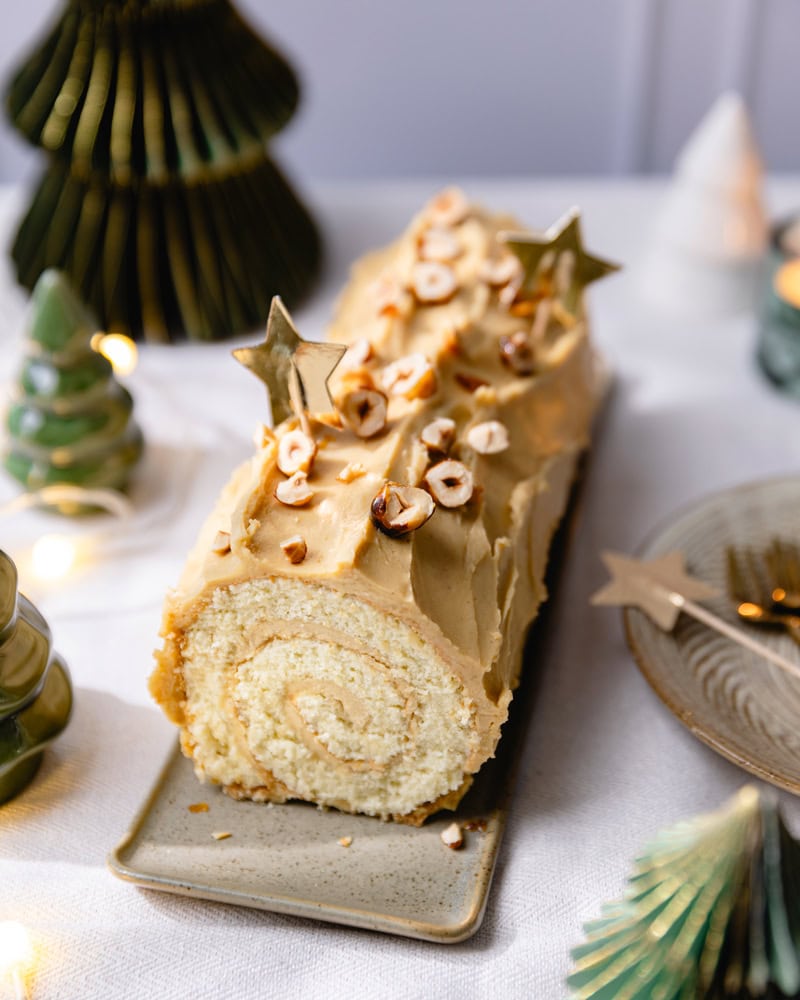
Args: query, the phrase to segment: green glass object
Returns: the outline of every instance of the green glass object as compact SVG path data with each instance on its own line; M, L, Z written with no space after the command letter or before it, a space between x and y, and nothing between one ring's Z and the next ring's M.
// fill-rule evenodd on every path
M748 785L718 812L694 818L662 832L637 861L625 900L604 907L601 919L585 926L587 942L571 952L576 965L568 980L572 997L590 1000L694 1000L700 998L798 997L800 990L800 848L783 823L774 796Z
M30 492L59 483L91 488L124 489L143 448L142 434L132 419L132 396L115 380L110 362L90 346L98 326L72 291L63 275L51 269L43 273L34 289L25 358L15 394L6 415L7 444L3 458L5 468ZM63 513L83 512L75 508L61 507Z
M760 327L757 360L763 371L778 388L800 398L800 246L797 233L800 228L800 218L796 217L781 222L772 231L765 273L761 306Z
M64 664L53 650L49 628L40 614L24 596L18 594L16 569L10 558L0 550L0 804L15 795L32 779L39 765L43 751L65 728L71 714L72 693L69 675Z
M295 74L280 54L256 35L226 0L69 0L49 34L12 77L6 96L9 118L26 139L49 153L49 162L11 250L20 281L30 288L47 266L62 268L106 329L155 340L218 339L253 329L265 323L273 294L279 294L292 306L307 292L318 269L321 243L311 218L267 154L267 143L292 117L300 94Z

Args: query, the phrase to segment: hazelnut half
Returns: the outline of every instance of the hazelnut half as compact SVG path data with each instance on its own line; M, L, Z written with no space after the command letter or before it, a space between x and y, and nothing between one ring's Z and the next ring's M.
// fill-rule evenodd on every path
M277 455L277 466L285 475L290 476L299 471L307 473L310 469L316 454L317 447L313 439L299 429L294 429L285 432L279 439Z
M429 469L425 476L425 481L435 501L444 507L453 508L461 506L470 500L474 492L474 480L471 471L461 462L449 459L440 462Z
M288 479L279 483L276 488L275 493L276 498L283 504L289 506L302 506L308 503L314 495L308 484L306 473L301 470L295 473Z
M440 838L445 846L453 850L457 850L463 847L464 841L462 830L460 826L457 822L453 822L440 832Z
M380 432L386 426L387 412L387 397L377 389L365 388L359 388L348 393L344 399L340 408L342 417L346 425L358 436L362 438L369 438Z
M462 248L457 236L452 230L438 227L431 227L424 232L419 242L419 256L421 260L426 261L448 262L454 260L461 254Z
M305 558L307 554L307 544L302 535L295 535L280 542L280 547L290 563L295 564L301 563Z
M437 385L436 372L432 365L423 354L412 354L395 361L386 366L381 373L381 383L386 392L392 396L403 396L410 400L418 398L427 398L435 392Z
M212 544L212 550L215 554L224 555L231 551L231 536L229 532L221 530L218 530Z
M467 443L475 451L480 454L497 454L509 448L509 435L506 427L498 421L494 420L485 422L472 426L467 433Z
M522 276L522 265L518 258L510 252L498 258L490 258L484 261L479 272L479 277L493 287L498 287L506 285Z
M509 336L501 336L500 341L500 352L501 360L520 376L527 376L533 374L535 370L535 356L528 337L524 331L519 331Z
M457 225L465 219L470 210L470 204L462 189L455 187L448 187L440 192L430 200L425 210L426 217L437 226L447 227Z
M413 308L413 299L394 275L385 273L372 284L371 290L379 316L380 315L399 317L405 318L410 314Z
M438 417L433 420L422 429L420 436L421 440L432 452L447 453L455 435L456 425L452 419L444 417Z
M349 345L338 366L339 372L356 370L364 366L373 357L373 348L371 342L365 337L360 337L355 340Z
M424 304L439 304L447 302L457 291L458 283L455 273L447 264L438 261L424 260L415 264L412 269L410 285L418 301Z
M387 482L382 489L373 499L371 505L372 520L381 531L391 537L400 537L422 526L434 513L435 507L432 497L424 489L392 482Z

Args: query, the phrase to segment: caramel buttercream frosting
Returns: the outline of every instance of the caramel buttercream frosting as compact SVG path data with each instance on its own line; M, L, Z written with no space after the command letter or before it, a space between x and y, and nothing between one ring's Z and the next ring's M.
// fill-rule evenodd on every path
M580 294L567 310L562 294L575 262L545 255L533 283L501 235L518 226L513 219L493 217L450 189L428 204L397 242L357 262L327 336L348 349L329 382L335 406L330 412L295 415L259 433L255 456L235 472L201 531L176 590L168 594L151 693L181 730L181 744L200 778L221 784L232 796L279 802L296 799L416 824L442 807L455 807L474 775L495 750L519 676L525 632L546 595L544 576L551 538L564 512L598 399L598 370Z

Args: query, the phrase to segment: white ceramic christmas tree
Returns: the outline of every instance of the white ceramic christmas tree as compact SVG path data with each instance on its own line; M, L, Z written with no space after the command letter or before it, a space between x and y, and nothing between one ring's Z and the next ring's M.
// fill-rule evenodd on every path
M721 95L690 137L676 161L674 178L656 221L652 243L640 276L643 294L649 301L682 313L722 316L753 306L759 270L767 240L767 223L761 197L762 165L744 102L738 94L730 92Z

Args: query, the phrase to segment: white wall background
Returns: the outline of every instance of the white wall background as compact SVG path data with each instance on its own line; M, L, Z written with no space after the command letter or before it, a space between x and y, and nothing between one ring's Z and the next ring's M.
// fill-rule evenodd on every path
M629 173L667 170L688 133L721 89L737 87L749 101L767 165L774 170L800 170L800 0L237 0L239 7L283 49L302 76L305 96L301 111L275 144L279 160L303 178L430 175L434 176ZM61 5L59 0L0 0L0 74L4 79ZM24 177L39 160L5 127L0 127L0 180Z

